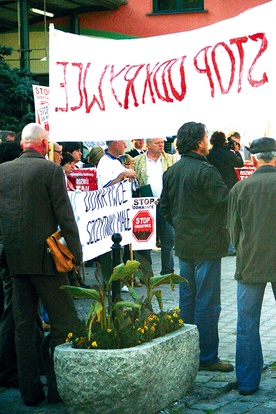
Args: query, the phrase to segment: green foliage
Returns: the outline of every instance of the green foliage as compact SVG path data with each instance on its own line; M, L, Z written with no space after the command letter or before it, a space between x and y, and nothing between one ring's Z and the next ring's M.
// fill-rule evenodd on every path
M12 51L12 47L2 46L0 44L0 112L1 116L0 121L0 130L11 130L16 132L20 132L26 124L35 120L35 115L33 109L33 95L32 84L37 83L33 81L33 74L26 70L22 71L17 68L11 68L5 61L5 56L11 55Z
M74 348L89 349L120 349L135 346L179 329L183 324L178 307L168 311L163 311L162 293L160 289L155 289L162 284L169 284L173 290L176 283L186 281L183 277L172 274L154 277L150 264L145 259L141 257L141 263L135 260L116 266L107 283L104 282L103 277L98 277L99 285L99 290L95 289L84 289L79 287L69 286L62 286L61 288L68 291L72 296L79 299L84 298L90 298L92 301L86 321L81 321L68 335L67 342L71 341ZM141 279L145 285L146 289L146 296L140 296L133 287L129 288L129 293L134 301L128 301L120 299L113 304L110 291L113 281L121 280L123 281L128 278L133 274ZM153 311L152 300L155 297L159 306L160 312L156 313Z

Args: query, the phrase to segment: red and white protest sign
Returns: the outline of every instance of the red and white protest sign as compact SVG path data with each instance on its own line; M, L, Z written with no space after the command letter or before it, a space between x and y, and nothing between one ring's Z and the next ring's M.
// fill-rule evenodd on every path
M155 247L156 243L156 198L152 197L147 198L134 198L132 205L132 212L133 216L132 221L132 250L142 250L151 249Z
M98 189L96 168L84 168L82 169L75 169L69 176L70 180L73 184L76 189L84 191L91 191L96 190Z
M253 164L254 163L246 163L245 162L244 167L240 168L235 168L235 170L239 180L243 180L243 179L247 178L257 170Z
M50 92L50 88L48 87L37 85L33 85L33 91L35 110L35 119L36 123L40 124L48 133L49 131L49 110Z
M151 214L146 210L141 210L143 211L138 211L135 215L133 219L133 235L135 239L139 242L139 241L143 242L147 242L153 234L154 232L154 220Z

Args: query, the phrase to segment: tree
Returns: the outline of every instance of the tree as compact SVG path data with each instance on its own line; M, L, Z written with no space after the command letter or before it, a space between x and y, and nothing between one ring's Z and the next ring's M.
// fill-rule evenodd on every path
M32 78L33 74L27 70L21 70L17 68L11 68L5 61L5 56L10 56L12 52L12 47L2 46L0 44L0 130L11 130L17 133L21 131L26 124L35 120L32 84L35 83Z

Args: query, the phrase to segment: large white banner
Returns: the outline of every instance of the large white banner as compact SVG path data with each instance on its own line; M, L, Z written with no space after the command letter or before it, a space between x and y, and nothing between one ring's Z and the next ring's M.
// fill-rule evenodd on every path
M115 40L85 37L62 32L50 27L50 85L51 93L50 116L51 140L76 140L81 136L88 140L112 140L170 136L176 134L178 129L184 122L193 121L205 123L208 129L249 129L251 140L263 135L268 124L273 131L275 119L273 101L275 96L276 29L275 0L247 11L236 17L196 30L168 35L139 39Z

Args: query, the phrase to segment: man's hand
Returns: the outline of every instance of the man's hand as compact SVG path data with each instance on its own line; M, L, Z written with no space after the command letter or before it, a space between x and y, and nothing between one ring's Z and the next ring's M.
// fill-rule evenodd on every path
M124 174L126 178L134 178L132 179L136 178L136 172L132 169L126 169Z

